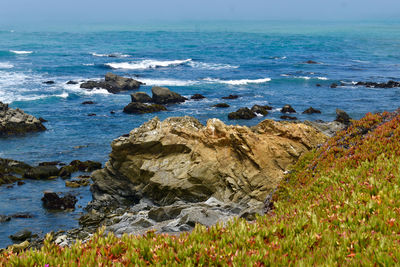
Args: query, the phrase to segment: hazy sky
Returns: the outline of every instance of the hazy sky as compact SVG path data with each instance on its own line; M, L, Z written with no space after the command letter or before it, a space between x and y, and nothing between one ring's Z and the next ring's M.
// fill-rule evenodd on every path
M387 18L396 19L400 11L400 0L143 0L139 1L135 0L0 0L0 24L7 24L35 22L116 22L123 22L177 20L295 20L299 19L306 20L342 20L365 19L383 19Z

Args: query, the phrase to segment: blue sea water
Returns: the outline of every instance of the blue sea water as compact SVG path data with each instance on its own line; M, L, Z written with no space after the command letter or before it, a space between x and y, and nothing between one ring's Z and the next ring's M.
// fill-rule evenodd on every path
M157 115L161 120L171 116L191 115L205 123L208 118L218 118L230 124L254 125L266 118L279 120L281 106L291 104L299 113L295 115L301 120L334 120L336 107L345 110L354 118L361 118L365 113L396 109L400 102L400 89L376 89L354 86L351 82L400 80L400 23L377 22L349 23L281 23L263 22L241 23L207 23L136 26L84 25L69 28L52 26L24 29L0 28L0 101L47 120L45 132L0 139L0 157L21 160L31 164L57 160L68 163L74 159L100 161L104 163L108 157L111 141ZM41 208L40 198L43 190L69 191L61 180L47 182L27 181L26 185L9 189L0 186L0 215L30 210L36 217L0 225L0 247L11 244L8 235L27 227L39 232L76 227L80 209L72 213L48 213ZM203 94L207 99L168 106L168 111L155 114L135 115L124 114L121 109L130 102L130 93L110 94L104 90L90 91L65 83L70 80L79 81L102 78L109 71L123 76L132 77L146 83L140 90L151 94L151 87L156 85L165 86L187 97L197 93ZM255 104L271 105L275 108L268 116L256 118L250 121L229 121L226 114L245 106L250 107ZM74 190L82 196L80 204L84 206L90 199L89 188ZM322 114L304 115L300 113L311 106L321 110ZM228 102L232 107L225 109L217 109L210 106L221 102ZM238 100L221 100L229 94L241 95ZM344 82L346 86L330 89L330 84ZM95 101L96 105L80 105L84 101ZM303 64L310 59L321 64ZM51 85L42 84L49 79L56 82ZM93 112L98 116L87 116Z

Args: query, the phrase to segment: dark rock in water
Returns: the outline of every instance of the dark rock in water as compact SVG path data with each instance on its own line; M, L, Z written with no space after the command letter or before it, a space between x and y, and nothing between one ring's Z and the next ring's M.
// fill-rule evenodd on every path
M26 183L22 181L18 181L17 184L19 186L21 186L25 184Z
M95 116L97 116L95 113L91 113L87 115L90 117Z
M11 220L11 217L9 216L4 215L0 215L0 223L7 222Z
M78 82L70 80L70 82L69 80L66 84L70 85L74 85L78 84Z
M336 113L337 115L335 121L342 123L346 125L349 125L350 123L351 118L350 117L346 112L340 109L336 109Z
M316 84L316 87L321 87L321 84Z
M200 100L205 98L203 95L199 94L193 94L195 95L191 96L191 99L194 100Z
M12 183L20 179L14 175L17 175L22 176L24 173L32 168L31 166L22 162L9 159L4 159L0 158L0 185L10 183Z
M0 102L0 136L6 136L22 134L29 132L35 132L42 131L46 130L45 126L38 119L31 115L26 114L22 110L9 108L7 104Z
M96 103L93 101L85 101L80 104L85 105L92 105Z
M165 87L157 87L157 86L152 88L152 94L153 94L152 98L154 103L159 104L178 103L185 102L186 98L177 93L172 91Z
M49 122L47 120L41 117L39 117L38 120L42 123Z
M268 105L266 108L266 106L254 105L251 109L252 112L260 114L264 116L268 115L268 107L269 109Z
M147 104L136 102L131 102L131 103L126 106L125 106L123 111L124 113L135 114L141 114L157 112L161 111L165 111L167 110L165 106L158 104Z
M312 60L309 60L303 63L310 64L321 64L317 62Z
M56 193L52 192L45 192L43 198L41 199L43 203L43 205L46 209L55 210L59 210L74 209L77 201L76 197L69 194L65 195L65 196L60 198Z
M219 103L214 105L211 107L222 108L227 108L231 106L225 103Z
M357 82L356 85L359 86L364 86L368 88L395 88L400 87L400 82L395 81L391 80L390 79L387 83L367 82Z
M60 164L62 162L58 161L53 161L49 162L43 162L39 163L39 166L56 166Z
M46 81L42 83L47 84L51 85L49 84L55 84L55 82L53 81Z
M55 166L50 166L52 165L48 166L42 166L32 167L30 170L26 171L23 177L25 178L32 179L47 179L55 177L58 177L59 171L59 169Z
M29 218L33 218L33 215L27 212L17 212L19 213L12 214L11 217L14 218L22 218L26 219Z
M330 88L336 88L339 86L335 83L332 83L330 86Z
M110 114L115 114L115 111L110 111Z
M117 93L124 91L134 90L139 88L142 83L136 80L119 76L112 73L107 73L105 76L105 80L101 81L89 81L85 82L80 85L80 88L88 89L101 88L105 89L109 92L114 94Z
M9 236L13 241L24 241L28 239L32 236L32 232L26 229L22 230L14 234Z
M290 105L286 105L281 109L281 113L296 113L296 112L292 106Z
M240 97L237 95L228 95L230 96L222 97L222 99L236 99Z
M145 103L149 103L153 102L153 100L149 95L144 92L137 92L132 94L131 95L131 102Z
M312 107L309 108L302 112L304 113L301 114L312 114L316 113L320 114L322 112L319 110L315 109Z
M241 108L234 112L228 114L228 119L232 120L243 119L249 120L255 118L256 116L256 114L248 108L246 106L245 108Z
M78 171L77 167L68 165L69 166L64 166L60 169L59 176L63 178L66 178L71 176L71 174Z
M285 115L284 115L280 117L281 119L288 120L297 120L297 117Z
M71 166L75 167L78 170L84 172L91 172L102 168L102 164L99 162L89 160L85 161L75 160L71 162L70 165Z

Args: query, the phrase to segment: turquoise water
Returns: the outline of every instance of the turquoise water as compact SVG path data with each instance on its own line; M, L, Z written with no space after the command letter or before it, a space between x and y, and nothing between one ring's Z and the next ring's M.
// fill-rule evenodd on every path
M390 79L400 80L400 23L394 23L281 23L277 22L229 23L209 23L154 25L83 25L71 27L48 26L21 28L0 28L0 100L34 115L48 120L46 132L4 139L0 139L0 157L7 157L33 164L43 161L59 160L67 163L75 159L106 162L110 149L110 142L117 137L128 132L156 115L163 119L172 116L191 115L203 122L214 117L233 124L255 125L265 118L259 117L250 121L228 121L227 114L241 107L262 104L272 105L276 109L266 118L279 119L281 114L277 109L289 103L300 113L295 115L301 120L308 119L334 120L336 108L344 109L354 118L360 118L367 112L394 110L400 101L400 89L375 89L353 86L352 81L386 81ZM130 115L122 113L122 108L130 102L130 93L112 95L103 90L86 91L77 85L65 85L70 80L77 81L100 78L110 71L121 75L133 77L146 83L140 90L150 93L151 87L155 85L165 86L187 97L195 93L203 94L207 99L200 101L188 101L183 104L168 106L168 112L142 115ZM71 214L57 214L57 218L51 220L51 226L40 227L49 215L41 209L38 195L41 191L52 188L51 183L34 183L37 189L30 193L23 190L23 186L9 189L0 188L0 214L12 213L12 194L22 193L31 200L37 217L29 220L29 226L44 231L77 226L76 220L63 220ZM16 223L6 228L0 225L0 247L9 243L8 235L24 226ZM299 114L310 106L320 109L323 114L305 115ZM221 102L227 102L232 106L227 109L215 109L210 106ZM239 99L222 101L221 97L231 94L241 95ZM90 199L90 192L86 189L79 192L87 204ZM344 82L346 86L333 89L328 86L332 83ZM68 191L56 181L53 190ZM322 63L317 65L302 64L309 59ZM94 100L96 105L81 105L82 101ZM49 80L55 81L54 85L42 84ZM89 117L90 112L98 115Z

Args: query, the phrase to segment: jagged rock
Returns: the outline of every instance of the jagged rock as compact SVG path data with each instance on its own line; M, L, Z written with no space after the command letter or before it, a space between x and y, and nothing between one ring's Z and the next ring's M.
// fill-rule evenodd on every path
M70 82L69 80L66 84L70 85L74 85L78 84L78 82L70 80Z
M285 120L297 120L297 117L285 115L283 115L279 117L282 119Z
M144 92L137 92L132 94L131 95L131 102L146 103L151 103L153 101L151 97L147 94Z
M226 125L217 119L210 119L205 126L195 119L190 117L169 118L162 122L156 117L133 131L126 137L120 137L112 142L112 151L104 169L92 172L92 179L94 183L91 188L93 198L92 207L97 203L105 205L115 202L120 203L134 202L145 197L152 200L157 205L168 205L179 200L191 202L200 202L212 197L224 202L263 202L268 193L276 187L284 175L284 170L290 165L294 163L301 154L322 143L326 140L326 136L315 129L300 123L284 123L266 120L251 128L243 126L232 126Z
M13 241L24 241L28 239L32 236L32 232L26 229L22 230L14 234L9 236Z
M20 179L16 176L21 176L28 170L32 168L31 166L25 163L18 161L17 161L10 159L6 159L0 158L0 185L5 184L12 183Z
M237 112L232 112L228 114L228 119L232 120L243 119L249 120L255 118L256 116L256 114L252 111L246 107L245 108L241 108L236 111Z
M342 123L346 125L349 125L350 123L351 118L350 117L346 112L340 109L336 109L336 113L337 115L335 121L340 122L338 123Z
M58 177L59 171L59 170L56 166L52 166L51 165L47 166L42 166L32 167L31 169L24 173L24 178L33 179L47 179L51 178Z
M270 107L268 106L254 105L251 109L252 112L263 115L264 116L268 115L268 111Z
M316 114L321 114L321 111L313 108L314 107L310 107L304 111L303 112L302 114L313 114L318 113Z
M172 91L165 87L160 87L156 86L151 89L153 94L152 98L154 103L159 104L178 103L185 102L186 98L177 93Z
M228 95L230 96L222 97L222 99L229 99L230 100L239 98L239 96L237 95Z
M70 166L76 167L77 170L84 172L91 172L98 169L101 169L102 165L100 162L93 161L89 160L85 161L75 160L70 163Z
M160 104L147 104L136 102L132 102L125 106L123 110L124 113L133 114L139 114L152 113L161 111L165 111L167 110L166 107Z
M41 199L43 203L43 205L46 209L55 210L59 210L74 209L77 201L76 197L69 194L65 195L65 196L60 198L57 194L58 193L50 192L45 192L43 198Z
M214 105L211 107L222 108L226 108L230 107L230 105L225 103L219 103Z
M100 81L89 81L85 82L80 85L80 88L88 89L101 88L105 89L109 92L114 94L117 93L124 91L134 90L139 88L142 83L136 80L129 78L122 77L112 73L107 73L104 80Z
M357 82L356 85L359 86L364 86L368 88L393 88L400 87L400 82L395 81L391 80L390 79L387 83L367 82Z
M304 121L304 124L311 126L317 129L326 135L330 137L334 136L338 131L343 130L346 126L345 124L335 121L330 122L316 121L306 121L308 120Z
M159 207L151 209L148 214L148 217L153 220L157 222L160 222L176 218L181 212L185 207L183 206L167 206L163 207Z
M22 134L30 132L34 132L43 131L47 129L45 127L40 120L31 115L26 114L22 110L9 108L7 104L0 102L0 136L6 136Z
M193 94L195 95L191 96L191 99L194 100L200 100L205 98L203 95L199 94Z
M288 105L283 105L285 106L281 109L281 113L296 113L295 109L290 105L286 104Z

